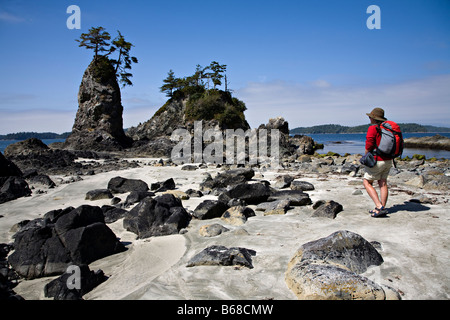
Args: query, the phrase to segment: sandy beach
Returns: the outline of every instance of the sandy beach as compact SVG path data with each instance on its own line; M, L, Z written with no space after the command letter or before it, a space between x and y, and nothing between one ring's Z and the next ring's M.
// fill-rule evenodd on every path
M360 235L369 241L377 241L382 245L378 250L385 262L379 266L370 268L362 275L377 283L395 288L404 300L425 299L450 299L450 272L447 266L450 256L449 242L450 218L447 208L448 192L436 192L405 185L391 188L388 217L376 219L370 217L368 211L373 205L362 185L362 178L346 175L293 172L287 169L255 169L255 175L250 183L266 180L273 184L277 176L285 174L298 175L297 180L311 182L316 189L307 192L313 203L319 200L333 200L341 204L344 209L335 219L312 217L312 205L295 207L283 215L265 215L260 211L255 211L256 215L240 226L231 225L219 218L204 220L193 219L183 234L137 239L136 234L125 230L122 219L108 225L128 250L93 262L89 266L91 270L102 269L108 279L82 298L89 300L118 299L226 299L277 299L289 300L298 299L285 283L285 274L288 262L302 244L327 236L339 230L348 230ZM106 187L110 179L117 176L133 179L141 179L149 184L171 178L175 181L177 190L198 189L207 172L214 177L221 169L211 166L193 171L181 170L181 166L160 166L146 165L154 159L138 159L141 167L86 176L80 181L67 184L57 183L56 187L46 192L0 204L0 242L8 243L13 241L11 227L22 220L39 218L51 210L86 204L97 206L110 204L110 199L92 201L84 200L87 191ZM254 268L215 266L186 267L188 261L197 253L211 245L221 245L229 247L243 247L257 251L252 261ZM21 281L13 290L26 299L45 299L43 288L54 276ZM218 223L231 230L214 237L202 237L198 230L204 225ZM198 204L206 199L218 199L213 195L206 195L200 198L194 197L181 201L186 210L194 210ZM408 201L420 194L440 199L437 204L426 204ZM62 176L50 176L55 182L67 179ZM119 194L123 201L128 194Z

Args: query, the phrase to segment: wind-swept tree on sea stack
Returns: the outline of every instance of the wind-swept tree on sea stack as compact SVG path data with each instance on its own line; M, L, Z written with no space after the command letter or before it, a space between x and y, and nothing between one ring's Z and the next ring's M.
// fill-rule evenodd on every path
M86 49L94 49L94 61L97 61L100 52L108 52L106 56L110 54L115 49L110 48L110 44L108 42L111 38L109 33L105 31L104 27L92 27L89 31L89 33L85 33L81 34L80 39L76 39L75 41L79 42L79 47L86 47Z
M94 50L94 63L97 67L97 71L100 78L104 77L103 71L109 71L108 65L112 65L114 69L115 75L123 86L129 85L133 85L130 79L133 75L129 71L132 67L132 63L138 63L138 59L135 57L130 57L130 50L134 45L131 43L126 41L120 31L118 31L118 36L113 40L111 45L108 41L111 39L110 34L102 27L93 27L88 31L90 32L81 34L80 39L75 39L79 43L79 47L84 47L87 49ZM115 52L118 52L118 59L109 59L108 56Z
M126 41L120 31L118 31L118 35L111 44L114 45L110 48L115 48L114 51L118 50L119 55L117 60L111 58L111 62L115 65L115 69L116 75L120 76L120 81L124 86L129 85L133 85L129 78L133 75L126 70L131 70L131 63L138 63L137 57L130 57L129 51L133 45L129 42Z

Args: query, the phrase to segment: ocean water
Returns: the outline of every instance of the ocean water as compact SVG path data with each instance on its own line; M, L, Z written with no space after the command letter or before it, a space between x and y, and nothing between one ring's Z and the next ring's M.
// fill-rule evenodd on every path
M365 134L307 134L310 136L318 143L324 144L324 149L318 150L318 153L325 154L330 151L338 153L342 155L346 153L353 154L363 154L365 149ZM425 149L404 149L403 156L407 156L411 157L415 154L424 154L428 159L433 157L440 158L450 159L450 151ZM434 135L434 133L403 133L404 138L415 137L420 137ZM0 152L3 152L6 147L10 144L17 142L17 140L0 140ZM43 139L42 141L47 145L54 142L64 142L66 139ZM439 133L439 134L450 138L450 133Z
M320 143L324 144L324 149L318 150L318 154L325 154L331 151L343 155L346 153L353 154L364 154L365 150L365 142L366 134L308 134L308 136L312 137L316 143ZM403 157L407 156L411 157L415 154L420 154L425 155L427 159L432 158L432 157L450 159L450 151L443 150L419 149L405 148L403 152ZM403 133L403 138L431 136L435 135L435 133ZM450 133L439 133L439 134L450 138Z

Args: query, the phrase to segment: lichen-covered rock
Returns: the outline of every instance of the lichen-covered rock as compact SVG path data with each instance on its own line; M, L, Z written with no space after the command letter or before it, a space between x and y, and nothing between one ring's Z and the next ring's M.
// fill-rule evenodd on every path
M359 235L349 231L338 231L327 237L306 243L300 247L289 263L285 276L286 283L299 299L333 299L351 300L360 299L369 300L400 299L399 295L391 288L382 286L361 275L370 266L383 264L383 259L373 245Z
M368 279L348 270L332 265L314 264L305 263L298 264L291 268L286 276L286 281L289 288L296 294L299 299L312 300L385 300L385 294L383 288L379 285Z
M237 225L237 226L245 224L245 223L249 217L251 217L256 216L254 212L251 208L242 206L234 206L229 209L223 213L221 219L229 224L233 225Z

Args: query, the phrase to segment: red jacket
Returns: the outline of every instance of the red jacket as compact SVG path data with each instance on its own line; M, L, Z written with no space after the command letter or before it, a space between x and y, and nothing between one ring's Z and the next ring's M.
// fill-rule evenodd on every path
M370 125L368 129L366 137L366 140L365 149L371 152L375 150L381 139L381 134L378 133L377 129L377 125ZM382 161L391 160L392 158L385 157L377 155L373 157L378 161Z

